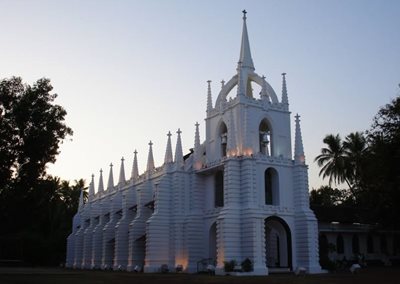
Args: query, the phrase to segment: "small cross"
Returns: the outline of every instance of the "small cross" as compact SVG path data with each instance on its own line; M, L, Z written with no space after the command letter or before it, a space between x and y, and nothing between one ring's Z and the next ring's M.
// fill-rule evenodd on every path
M151 140L150 141L148 145L151 147L153 144Z
M103 171L104 170L100 169L100 173L102 176Z
M136 149L134 151L134 155L138 155L136 154L138 153Z
M173 136L172 135L170 131L169 131L167 135L169 137Z
M221 82L222 87L223 85L224 87L225 82L223 79Z
M246 18L247 11L245 10L242 11L243 15L243 19L247 19Z
M177 132L178 136L179 135L183 132L180 130L180 127Z
M125 159L124 158L123 156L121 159L122 163L123 163Z
M111 169L113 166L113 164L111 162L110 165Z
M195 125L196 127L197 129L199 125L199 124L197 121Z
M282 73L282 76L285 77L286 73Z

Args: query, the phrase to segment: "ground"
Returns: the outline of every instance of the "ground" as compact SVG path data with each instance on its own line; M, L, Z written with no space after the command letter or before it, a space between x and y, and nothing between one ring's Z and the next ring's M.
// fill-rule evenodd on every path
M138 284L144 283L148 284L155 283L189 283L200 284L204 283L219 284L227 283L272 284L334 284L338 283L343 284L357 283L368 284L375 284L380 283L391 284L400 283L400 268L391 267L387 268L382 267L376 268L365 268L359 273L354 275L349 272L345 272L314 275L297 276L290 274L273 275L262 277L245 277L223 276L194 275L186 274L138 274L123 272L110 272L60 269L54 268L8 268L0 267L0 284L7 284L79 284L83 283L88 284L104 284L108 283L117 284L133 283Z

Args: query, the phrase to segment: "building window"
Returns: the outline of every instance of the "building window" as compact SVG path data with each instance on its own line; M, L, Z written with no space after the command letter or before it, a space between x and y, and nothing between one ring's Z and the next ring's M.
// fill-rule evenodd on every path
M380 244L381 252L383 253L387 253L388 249L387 251L387 240L385 235L381 235L380 240Z
M226 124L222 122L219 133L221 141L221 156L224 157L227 155L227 149L228 137L228 133L227 129Z
M374 246L373 239L372 235L368 235L367 242L367 252L370 253L374 253Z
M344 253L344 240L342 235L340 234L339 234L336 239L336 241L337 253L342 254Z
M357 234L354 234L352 240L352 250L353 254L359 254L360 250L359 249L359 238Z
M272 155L271 140L271 132L270 128L266 119L265 119L261 121L259 128L259 144L260 152L268 156Z
M265 188L264 187L265 193L265 204L270 205L278 205L278 201L279 183L278 173L275 169L271 168L268 168L265 172L264 176Z
M215 176L215 207L223 207L224 205L224 180L223 171L218 171Z

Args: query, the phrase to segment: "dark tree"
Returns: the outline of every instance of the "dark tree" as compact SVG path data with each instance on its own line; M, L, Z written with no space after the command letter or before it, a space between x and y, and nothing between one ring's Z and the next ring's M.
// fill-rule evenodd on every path
M68 135L72 135L72 131L64 122L66 114L65 109L53 102L58 95L50 93L53 88L47 78L40 79L32 86L22 83L21 78L14 77L0 81L0 157L1 161L0 172L0 188L9 182L13 177L29 188L39 178L45 176L46 163L54 163L59 152L59 146Z
M14 248L7 251L9 258L19 258L26 263L37 264L54 264L63 259L65 251L65 240L70 230L72 217L75 212L78 203L80 190L85 185L82 180L72 186L56 177L46 176L46 164L55 162L61 144L67 136L72 135L72 131L65 123L66 110L53 102L58 95L51 93L52 89L49 79L40 79L32 85L23 84L21 78L15 77L8 79L0 80L0 217L1 221L0 232L0 255L9 244L13 244Z

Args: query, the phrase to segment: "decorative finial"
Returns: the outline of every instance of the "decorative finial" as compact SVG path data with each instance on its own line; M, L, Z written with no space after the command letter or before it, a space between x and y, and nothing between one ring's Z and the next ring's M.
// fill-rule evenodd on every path
M166 149L164 162L165 164L170 163L174 162L173 161L172 149L171 142L171 137L172 135L170 131L167 133L167 137L168 136Z
M151 140L150 141L148 144L150 146L154 145L153 144Z
M263 74L262 79L265 80L266 78L265 74L264 76Z
M223 88L225 84L225 80L221 80L221 88Z
M208 113L213 109L212 100L211 84L211 80L208 80L207 83L208 84L207 91L207 113Z
M111 162L110 165L111 169L113 166L113 164Z
M248 18L246 17L247 11L245 10L242 11L243 15L243 20L246 20Z
M138 153L136 149L134 151L134 159L132 168L131 177L133 179L137 179L139 175L138 170L137 155Z
M177 132L178 136L177 135L177 140L176 144L175 153L174 161L177 165L177 167L180 167L183 163L184 162L183 157L182 144L181 140L181 136L182 130L181 132L180 127Z

